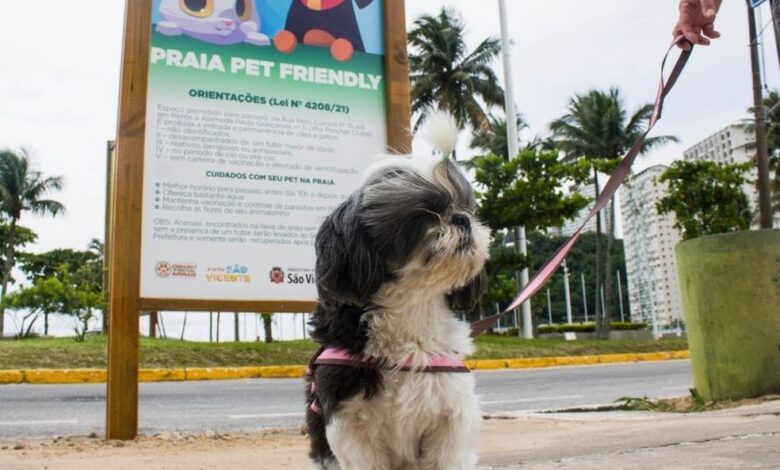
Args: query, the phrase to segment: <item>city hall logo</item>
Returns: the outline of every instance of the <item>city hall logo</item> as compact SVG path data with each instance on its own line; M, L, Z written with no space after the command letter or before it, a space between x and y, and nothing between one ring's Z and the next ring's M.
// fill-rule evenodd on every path
M172 272L172 267L170 263L163 261L156 263L155 272L159 278L169 278Z
M212 267L208 268L206 276L207 282L228 283L251 283L251 275L248 267L240 264L226 265L228 266Z
M197 277L197 265L190 263L172 263L165 261L160 261L155 266L155 272L159 278L178 278L193 279Z
M274 284L280 284L284 283L284 278L285 274L281 267L273 267L269 274L270 282Z

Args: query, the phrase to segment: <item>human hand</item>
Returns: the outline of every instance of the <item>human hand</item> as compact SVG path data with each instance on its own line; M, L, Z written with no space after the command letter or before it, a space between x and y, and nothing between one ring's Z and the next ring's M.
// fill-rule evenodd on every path
M683 35L688 42L683 41L678 42L678 46L685 50L690 50L691 44L696 45L710 45L710 39L715 39L720 37L720 33L714 29L714 21L722 0L680 0L680 4L679 9L680 13L679 20L673 31L673 36L676 39Z

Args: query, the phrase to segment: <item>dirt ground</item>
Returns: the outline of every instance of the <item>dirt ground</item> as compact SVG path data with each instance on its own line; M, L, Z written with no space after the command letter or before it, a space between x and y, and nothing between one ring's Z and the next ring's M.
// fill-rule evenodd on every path
M691 468L712 470L742 468L776 468L780 455L780 397L775 396L730 404L739 406L700 413L668 413L611 411L538 414L514 413L493 416L484 421L479 441L480 468L505 469L599 469L608 468L669 469ZM141 437L132 442L104 441L98 436L0 442L0 470L149 470L310 469L307 457L307 438L301 431L287 430L250 434L223 434L211 432L198 435L170 433Z
M0 470L133 470L137 469L150 470L244 469L248 468L267 469L298 469L309 468L307 438L300 432L288 430L251 434L221 434L211 432L199 435L183 435L175 433L164 433L154 436L144 436L130 442L104 441L97 436L0 442ZM516 420L488 420L484 422L480 440L480 452L509 450L506 438L508 430L516 425Z

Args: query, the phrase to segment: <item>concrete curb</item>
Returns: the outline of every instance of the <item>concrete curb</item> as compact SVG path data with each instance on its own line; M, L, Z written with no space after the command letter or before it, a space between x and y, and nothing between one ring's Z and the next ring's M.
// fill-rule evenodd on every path
M635 353L600 355L486 360L466 360L466 365L472 370L522 369L619 363L645 362L689 359L689 351L675 351L673 352ZM261 378L301 378L308 367L300 365L285 366L233 367L160 369L139 369L139 381L145 382L212 380L227 380ZM63 370L45 369L32 369L28 370L0 370L0 384L61 384L106 383L106 371L102 369L67 369Z

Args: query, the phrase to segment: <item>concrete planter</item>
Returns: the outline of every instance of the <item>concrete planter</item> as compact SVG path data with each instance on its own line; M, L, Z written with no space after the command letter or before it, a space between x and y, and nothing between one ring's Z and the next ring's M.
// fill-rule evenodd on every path
M707 400L737 399L780 392L780 229L743 232L704 237L680 243L675 248L695 386Z

